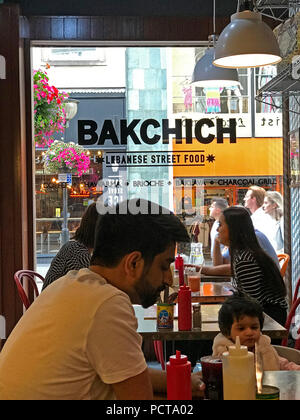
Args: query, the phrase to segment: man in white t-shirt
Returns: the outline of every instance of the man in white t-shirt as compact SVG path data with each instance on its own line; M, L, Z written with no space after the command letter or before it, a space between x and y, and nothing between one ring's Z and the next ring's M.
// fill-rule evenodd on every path
M244 198L244 203L245 207L249 209L251 213L251 218L255 229L261 232L267 237L274 249L276 249L276 245L273 234L274 226L273 222L270 216L264 212L263 207L264 200L266 192L262 187L256 186L250 186Z
M34 400L77 399L83 400L104 399L153 399L153 391L166 391L166 372L148 369L141 347L142 339L137 332L137 322L132 304L142 304L144 308L153 305L166 285L172 282L170 263L174 261L175 245L177 241L188 241L189 237L185 228L178 218L158 205L141 199L125 201L113 209L106 208L107 213L101 215L96 229L94 250L90 267L77 271L73 270L48 286L24 314L8 338L2 350L0 360L0 399ZM203 392L203 385L197 374L191 377L195 392Z

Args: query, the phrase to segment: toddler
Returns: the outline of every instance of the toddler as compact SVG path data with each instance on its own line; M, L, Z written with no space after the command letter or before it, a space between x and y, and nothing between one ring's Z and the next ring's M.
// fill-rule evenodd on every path
M228 351L228 347L234 344L237 336L239 336L241 345L247 346L249 351L255 352L255 343L257 343L257 351L261 354L264 370L300 370L300 365L290 361L278 355L275 349L271 344L271 338L261 333L263 325L264 319L263 311L261 306L257 301L252 298L243 296L237 293L235 293L224 302L219 312L218 318L219 326L221 332L215 338L213 344L213 357L221 357L223 352Z

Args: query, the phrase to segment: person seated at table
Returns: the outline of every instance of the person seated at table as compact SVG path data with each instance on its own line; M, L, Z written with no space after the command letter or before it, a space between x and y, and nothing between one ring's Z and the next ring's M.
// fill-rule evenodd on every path
M133 199L121 203L114 207L104 207L98 202L97 209L102 214L96 226L95 244L90 267L71 271L47 287L24 314L9 336L1 352L0 363L0 399L98 399L109 400L116 399L131 400L153 399L153 392L166 391L166 372L148 368L141 348L142 338L137 332L137 321L132 304L140 304L145 308L155 304L160 293L172 280L170 265L174 260L176 242L190 240L186 228L174 214L158 205L144 199ZM203 392L204 387L199 374L192 374L192 388L199 397Z
M272 259L259 245L249 213L245 208L238 206L234 206L226 208L220 217L218 230L220 242L229 247L231 262L230 264L213 267L207 267L203 273L210 275L219 275L224 273L228 275L233 275L233 286L238 290L246 293L255 298L262 304L264 312L279 323L284 326L286 321L287 313L286 288L278 267Z
M64 244L52 261L44 281L42 289L43 290L50 284L67 273L71 270L78 270L82 268L88 268L90 264L91 254L93 250L95 234L95 227L99 215L96 208L96 203L92 203L86 210L82 217L80 224L71 240Z
M289 362L286 358L280 357L271 343L270 337L262 334L262 330L264 322L264 316L262 307L257 300L245 295L234 293L222 305L218 315L218 319L219 327L221 332L214 338L213 345L213 357L221 357L224 352L228 351L228 347L234 345L237 336L239 336L241 345L247 346L249 351L255 352L255 344L257 345L256 349L260 354L264 370L300 370L300 365L293 362Z
M230 255L229 248L223 246L223 249L221 249L219 238L217 233L215 239L213 251L213 265L216 266L224 264L230 264ZM254 229L256 237L260 246L273 260L280 270L280 267L277 253L268 239L266 235L256 229Z
M201 271L202 274L214 276L231 276L232 272L231 268L229 247L223 245L223 248L221 248L221 244L219 238L218 231L215 236L214 241L212 255L212 266L202 266L189 264L185 264L186 267L191 266L196 267L196 271L202 270ZM266 236L261 232L256 229L254 229L256 237L261 247L273 260L280 270L280 267L278 257L275 250Z

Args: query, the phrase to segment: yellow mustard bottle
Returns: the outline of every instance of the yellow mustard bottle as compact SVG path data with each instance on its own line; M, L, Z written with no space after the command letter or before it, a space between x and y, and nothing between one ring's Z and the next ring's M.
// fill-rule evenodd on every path
M256 387L255 378L254 354L248 351L247 346L241 346L239 336L237 336L235 345L229 347L229 351L223 353L222 357L223 363L223 390L224 400L255 400Z

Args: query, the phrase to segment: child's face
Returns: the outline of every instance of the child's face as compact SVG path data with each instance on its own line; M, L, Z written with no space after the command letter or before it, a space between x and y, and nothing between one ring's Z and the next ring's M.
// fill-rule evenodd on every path
M255 343L259 340L260 334L260 325L258 317L251 317L246 315L241 317L238 321L235 318L231 328L231 333L230 337L233 342L235 342L236 337L239 336L241 345L245 345L249 348L254 347Z

